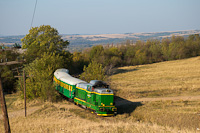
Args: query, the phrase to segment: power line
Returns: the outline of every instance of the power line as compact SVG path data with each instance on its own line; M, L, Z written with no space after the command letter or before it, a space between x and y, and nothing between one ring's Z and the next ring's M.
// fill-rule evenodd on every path
M36 1L33 14L31 24L30 30L32 27L32 26L35 14L37 4L37 0Z

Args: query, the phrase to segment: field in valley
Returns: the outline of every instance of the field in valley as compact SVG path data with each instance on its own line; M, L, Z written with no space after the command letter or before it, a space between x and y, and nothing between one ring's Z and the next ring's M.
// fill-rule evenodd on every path
M11 95L7 95L6 98L10 120L11 130L13 132L82 132L128 132L149 132L192 132L200 132L200 63L200 56L188 59L164 62L146 65L123 67L115 69L112 76L110 76L110 83L111 87L116 93L115 101L118 108L118 116L102 118L90 113L88 110L85 110L63 99L56 103L39 102L39 100L29 101L28 104L28 115L25 119L23 108L23 101L17 98L18 94ZM4 130L2 117L0 115L0 131Z

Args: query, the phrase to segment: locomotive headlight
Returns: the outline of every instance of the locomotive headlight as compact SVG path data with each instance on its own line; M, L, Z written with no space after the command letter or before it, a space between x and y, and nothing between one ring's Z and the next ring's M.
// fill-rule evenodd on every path
M101 103L102 106L105 106L105 104Z

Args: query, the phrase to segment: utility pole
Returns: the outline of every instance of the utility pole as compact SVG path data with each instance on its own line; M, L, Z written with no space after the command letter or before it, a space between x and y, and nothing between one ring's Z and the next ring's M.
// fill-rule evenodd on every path
M1 106L3 115L4 123L5 133L10 133L11 132L10 128L8 115L7 110L5 99L3 92L3 90L1 78L1 73L0 75L0 94Z
M25 112L25 116L26 118L27 113L26 109L27 111L26 104L26 77L30 77L25 75L25 70L23 70L23 75L21 76L15 76L13 77L18 78L23 77L24 91L24 106ZM21 87L22 89L22 86Z
M25 114L25 118L26 116L26 80L25 71L23 69L23 73L24 85L24 102Z
M0 71L0 98L2 111L3 115L4 123L5 133L11 133L10 125L9 124L9 120L8 116L6 103L3 91L3 89L1 77L1 69ZM9 61L11 62L0 63L0 66L11 65L17 64L21 64L25 61L18 62L20 61Z

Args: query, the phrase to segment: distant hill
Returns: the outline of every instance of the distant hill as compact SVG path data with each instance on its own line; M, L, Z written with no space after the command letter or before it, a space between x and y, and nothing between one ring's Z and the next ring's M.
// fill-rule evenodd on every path
M143 41L150 39L160 39L173 36L173 35L178 36L187 36L193 34L200 34L200 30L189 30L187 31L177 31L163 32L159 32L141 33L133 33L115 34L106 34L88 35L63 35L63 39L69 40L71 42L70 44L74 45L87 44L108 43L120 43L120 41L123 41L128 39L131 40L145 40Z
M15 36L0 36L0 44L3 44L7 46L10 46L16 43L21 44L21 38L22 38L26 35L17 35Z
M93 46L94 45L103 44L101 45L112 44L119 44L127 40L132 40L133 43L137 41L137 40L141 40L145 41L149 39L156 39L161 40L162 38L171 37L174 35L177 36L182 36L186 37L192 34L200 34L200 30L189 30L185 31L178 31L160 32L142 33L133 33L115 34L106 34L88 35L63 35L63 39L65 40L69 40L70 42L69 50L72 51L78 51L84 48Z
M177 36L182 36L187 37L188 35L195 34L200 34L200 30L187 30L185 31L177 31L159 32L141 33L133 33L115 34L106 34L88 35L82 35L76 34L72 35L62 34L62 38L65 40L69 40L70 42L69 50L71 51L75 51L75 50L79 51L84 48L93 46L94 45L103 44L101 45L110 44L119 44L127 40L132 40L134 44L137 40L143 40L145 41L149 39L156 39L160 40L163 38L170 37L174 35ZM24 37L26 35L20 35L18 36L0 36L0 44L2 43L8 46L15 44L13 43L17 43L21 44L21 43L20 39Z

